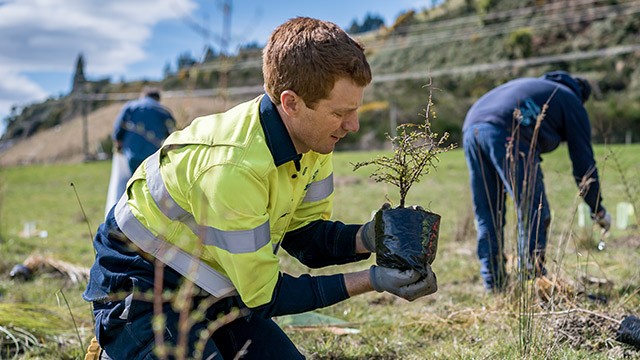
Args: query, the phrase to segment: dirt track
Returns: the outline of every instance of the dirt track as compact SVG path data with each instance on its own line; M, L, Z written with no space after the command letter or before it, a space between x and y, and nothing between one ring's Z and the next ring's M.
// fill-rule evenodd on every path
M43 163L76 163L84 161L83 146L83 134L82 117L75 117L70 121L51 129L37 133L29 138L20 141L0 154L0 166L10 166ZM223 104L212 97L210 98L199 97L199 98L165 98L161 102L171 110L178 124L178 128L184 127L196 117L220 111L224 108ZM111 133L114 121L123 104L124 103L115 103L88 114L88 150L90 155L94 156L98 151L100 142ZM231 101L227 101L227 108L235 104Z

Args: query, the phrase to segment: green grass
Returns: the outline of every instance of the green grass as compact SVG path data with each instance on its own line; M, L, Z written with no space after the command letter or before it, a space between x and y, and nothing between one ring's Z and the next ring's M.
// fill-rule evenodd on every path
M437 170L428 175L408 193L407 204L418 204L442 215L438 254L433 266L439 281L439 291L431 296L410 303L386 294L368 293L317 312L342 319L361 331L357 334L337 335L325 330L306 332L287 328L287 332L309 359L500 359L505 358L602 359L640 356L639 352L614 341L616 324L599 315L620 320L624 314L638 314L640 310L640 229L619 230L614 227L604 252L596 250L597 240L591 231L578 229L576 223L567 237L567 229L575 214L577 188L573 182L566 148L561 148L545 156L542 164L553 217L548 252L548 264L553 267L559 243L566 243L561 269L568 280L576 280L584 274L609 279L614 285L607 304L598 304L579 296L570 304L559 304L553 308L533 310L532 353L520 354L518 328L518 309L513 295L490 296L484 292L478 273L479 268L475 255L475 234L466 166L462 150L455 150L441 155ZM0 326L9 328L22 324L37 311L52 318L55 324L36 329L41 344L21 356L26 359L82 359L81 350L92 336L92 319L89 305L80 298L84 285L70 285L55 277L43 276L26 283L15 283L8 276L11 267L33 254L45 255L89 268L94 257L90 239L103 218L110 167L108 161L73 165L43 165L2 169L0 264ZM397 204L398 196L394 188L370 181L367 167L353 173L351 163L369 159L376 153L362 152L344 152L335 154L336 189L334 218L349 223L360 223L368 220L385 200ZM615 203L629 200L620 172L614 166L609 154L612 150L635 194L639 185L640 164L637 160L640 145L626 146L595 146L603 187L604 205L615 215ZM374 258L361 263L316 270L307 269L283 253L283 268L292 273L322 274L364 269L375 262ZM48 237L21 238L20 234L25 222L35 221L38 230L47 230ZM581 322L594 316L602 326L589 333ZM507 226L513 224L513 210L508 206ZM2 314L12 307L31 311L15 311L10 317ZM512 231L507 231L507 243L513 243Z

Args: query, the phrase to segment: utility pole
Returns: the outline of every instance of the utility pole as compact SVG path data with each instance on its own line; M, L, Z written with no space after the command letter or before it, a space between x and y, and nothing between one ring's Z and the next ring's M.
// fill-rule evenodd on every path
M227 104L228 96L227 92L228 84L228 77L231 65L228 54L228 48L230 41L232 4L232 0L222 0L222 8L223 16L222 27L223 25L220 41L220 49L221 65L218 89L218 93L222 101L223 108L227 109Z
M228 48L230 40L231 24L232 0L221 0L223 1L222 5L223 19L222 25L223 24L221 40L221 54L227 56L228 54Z
M216 4L221 8L223 14L222 25L222 33L220 36L213 34L208 24L208 20L199 21L189 18L184 19L188 25L196 32L203 36L205 42L205 46L208 47L212 39L219 44L220 53L216 62L220 65L215 67L218 74L218 87L214 91L214 95L220 99L224 108L227 108L228 84L229 73L232 65L229 56L229 47L231 35L231 28L232 0L216 0ZM194 73L192 77L196 79L199 66L192 69Z
M86 95L86 83L82 81L80 91L80 99L82 119L83 141L83 149L84 161L88 161L89 159L88 131L88 103L89 99Z

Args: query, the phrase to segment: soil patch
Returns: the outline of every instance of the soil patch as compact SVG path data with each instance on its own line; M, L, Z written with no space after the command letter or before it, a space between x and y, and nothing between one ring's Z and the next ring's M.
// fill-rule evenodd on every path
M634 347L620 342L616 340L616 335L620 325L619 322L628 314L616 313L600 313L579 309L572 310L547 317L549 329L555 333L557 341L562 344L565 344L575 349L580 349L595 352L607 352L610 358L640 358L640 350Z

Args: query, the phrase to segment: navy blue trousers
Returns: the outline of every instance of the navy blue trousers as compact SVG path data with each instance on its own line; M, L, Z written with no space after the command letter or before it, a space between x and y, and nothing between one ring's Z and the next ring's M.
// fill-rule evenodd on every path
M213 314L220 306L215 305L207 311L201 313L207 317L198 320L186 330L181 332L187 336L188 359L233 359L237 356L242 359L305 359L284 332L273 320L254 316L245 316L237 318L228 318L215 327L215 331L209 336L202 336L206 328L219 317ZM154 351L158 346L153 330L152 321L157 321L157 316L154 320L153 305L150 301L134 300L141 297L134 288L134 292L123 300L104 304L94 303L94 314L96 321L96 334L99 342L109 357L114 360L146 360L159 358ZM181 330L179 330L180 316L170 303L165 303L162 312L166 321L163 332L163 341L166 347L175 348L179 341ZM169 360L176 356L168 356Z
M512 197L517 213L517 248L519 269L531 275L545 274L544 261L547 239L547 231L551 217L544 186L539 154L535 153L529 156L529 144L515 139L510 143L511 133L497 126L481 122L466 129L463 135L463 147L469 171L471 192L477 225L477 255L480 261L482 279L487 290L501 290L506 284L504 245L505 203L506 193Z

